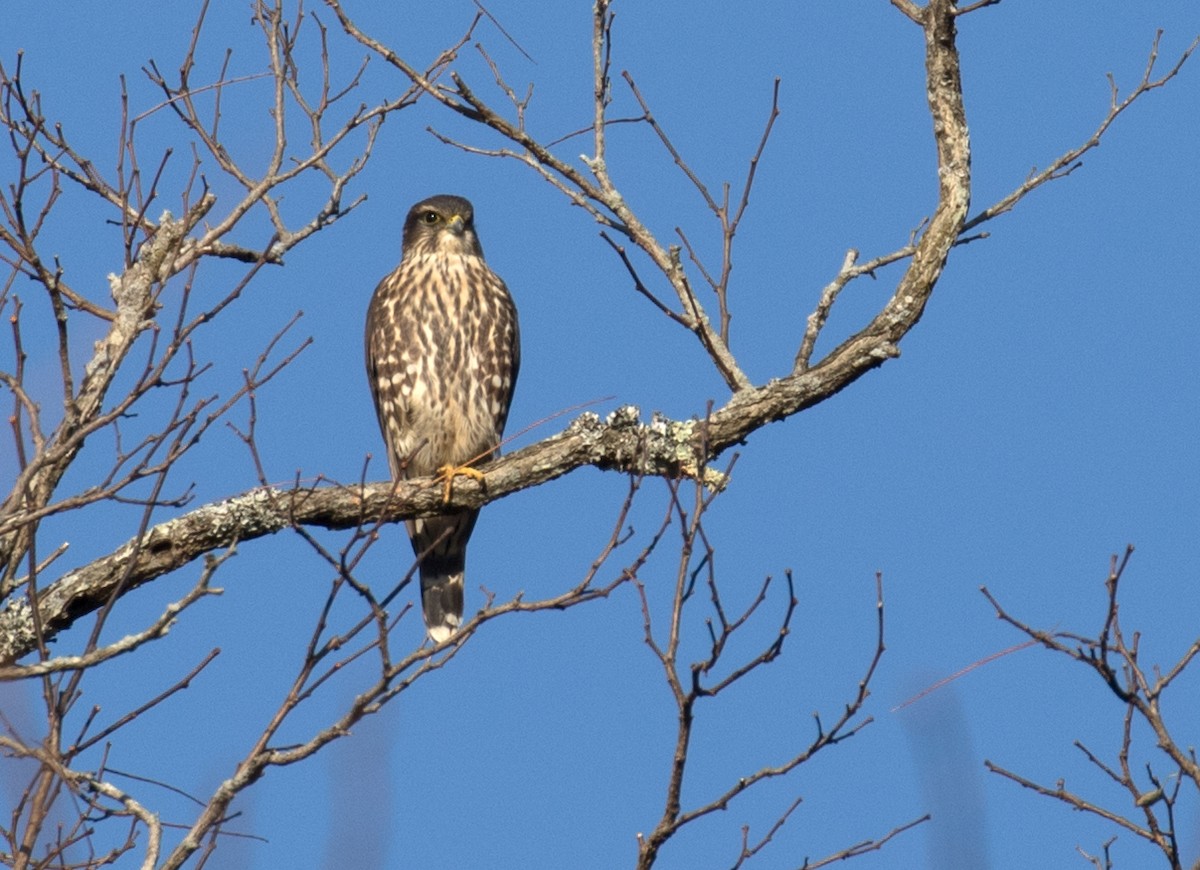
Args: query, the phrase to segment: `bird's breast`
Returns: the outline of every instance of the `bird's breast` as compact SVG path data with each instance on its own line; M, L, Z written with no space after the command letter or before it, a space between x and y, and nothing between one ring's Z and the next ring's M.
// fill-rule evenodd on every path
M392 361L381 374L396 401L397 419L388 427L397 442L413 454L409 466L411 473L426 473L443 464L467 462L493 450L500 439L511 398L517 350L515 310L503 282L491 272L481 258L473 256L424 255L407 260L380 289L378 322L386 325L370 339L380 345L372 351L378 358Z

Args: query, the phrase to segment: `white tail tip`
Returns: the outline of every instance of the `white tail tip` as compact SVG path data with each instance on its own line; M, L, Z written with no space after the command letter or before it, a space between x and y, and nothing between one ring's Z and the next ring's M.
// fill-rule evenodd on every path
M427 627L427 632L430 639L436 644L440 644L446 641L454 635L457 631L459 626L457 620L453 622L447 622L439 625Z

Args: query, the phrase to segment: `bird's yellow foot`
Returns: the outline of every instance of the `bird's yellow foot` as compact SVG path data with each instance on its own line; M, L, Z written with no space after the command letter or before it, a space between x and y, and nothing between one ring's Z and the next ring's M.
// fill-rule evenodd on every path
M455 476L461 476L468 477L480 482L484 481L485 477L484 473L470 466L458 466L451 464L445 464L438 469L438 476L444 480L444 490L443 499L445 503L450 501L453 480Z

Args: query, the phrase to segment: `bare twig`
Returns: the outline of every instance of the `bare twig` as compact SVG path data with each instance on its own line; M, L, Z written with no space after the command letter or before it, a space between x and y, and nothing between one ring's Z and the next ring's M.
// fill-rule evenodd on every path
M1041 631L1010 615L986 589L982 590L1000 618L1029 637L1031 641L1050 651L1064 655L1093 671L1124 706L1122 739L1115 766L1106 762L1077 740L1075 744L1090 762L1127 793L1130 809L1143 820L1138 823L1120 811L1103 806L1066 787L1063 781L1052 787L1041 785L988 761L987 768L1039 794L1053 798L1077 810L1097 816L1156 845L1173 869L1181 866L1175 825L1175 805L1184 779L1200 790L1200 766L1190 745L1179 742L1168 725L1161 703L1163 693L1194 659L1200 649L1200 640L1193 642L1163 678L1156 666L1153 678L1138 661L1139 634L1127 639L1119 617L1119 591L1121 580L1128 567L1133 548L1127 547L1122 557L1113 556L1105 585L1107 604L1101 630L1091 639L1074 633ZM1131 764L1135 720L1147 726L1154 737L1154 746L1169 765L1174 785L1168 789L1148 762L1142 783Z
M1176 76L1200 44L1200 36L1192 41L1168 71L1156 79L1152 77L1158 60L1159 45L1162 34L1161 29L1155 35L1141 80L1123 100L1119 98L1119 92L1114 78L1109 73L1110 105L1107 113L1090 137L1080 145L1064 153L1039 172L1034 173L1011 193L968 220L961 230L966 233L983 223L1009 211L1029 193L1049 182L1069 175L1082 165L1081 159L1086 153L1099 146L1102 138L1117 118L1145 94L1164 86ZM997 2L978 3L960 10L960 14Z

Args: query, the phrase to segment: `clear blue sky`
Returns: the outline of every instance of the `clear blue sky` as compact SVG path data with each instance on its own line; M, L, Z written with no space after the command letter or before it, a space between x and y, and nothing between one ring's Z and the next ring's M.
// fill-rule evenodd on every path
M805 801L751 868L792 868L932 812L934 820L852 865L857 868L1079 868L1116 830L986 773L983 758L1128 812L1124 795L1084 761L1073 740L1111 759L1119 744L1122 709L1090 673L1036 650L1005 657L900 713L891 709L937 679L1023 639L995 619L980 584L1033 624L1094 635L1102 615L1108 555L1135 543L1121 617L1144 633L1143 662L1174 662L1196 635L1200 554L1200 397L1194 360L1200 301L1195 254L1200 235L1200 61L1124 117L1080 169L989 225L991 238L957 250L904 354L823 405L753 435L707 521L724 587L737 597L791 567L801 602L783 658L701 716L684 801L692 806L812 738L814 710L831 720L851 696L873 649L874 572L884 572L888 649L866 710L876 721L856 737L681 835L662 853L660 868L731 867L744 823L759 835L797 795ZM271 772L241 803L235 829L268 839L229 841L208 867L604 868L632 866L636 836L659 818L674 726L673 705L642 635L638 599L627 587L606 603L490 623L455 660L314 761ZM697 344L640 298L589 218L524 168L438 145L427 124L485 147L496 141L428 104L390 119L356 188L370 201L259 280L239 307L197 341L197 356L215 360L209 390L228 390L268 337L300 308L313 346L259 398L259 436L269 477L358 479L365 454L383 455L362 369L361 328L369 293L398 260L401 220L412 201L438 191L472 198L489 263L508 281L522 314L523 366L509 430L597 396L685 419L728 397ZM924 101L921 32L884 0L834 4L618 3L613 68L629 70L689 163L712 188L742 178L781 76L781 112L735 252L733 349L756 383L788 371L808 313L850 246L872 257L903 245L934 203L933 149ZM203 795L227 775L284 692L330 578L300 541L282 536L245 545L216 579L225 596L201 604L160 644L107 667L83 700L117 714L168 686L215 646L222 655L186 693L135 723L109 763ZM1008 1L962 20L960 42L974 155L974 206L983 208L1089 134L1107 110L1109 71L1124 91L1136 84L1158 27L1165 69L1200 30L1200 9L1176 0L1085 3ZM0 33L0 57L10 70L17 48L46 109L109 172L115 158L120 73L127 76L133 113L159 102L138 70L149 57L174 70L188 42L195 3L45 4L9 1ZM622 477L586 470L488 506L471 543L467 610L480 606L479 583L505 598L546 596L576 583L605 542L627 485ZM487 23L477 32L514 85L536 82L528 125L551 139L590 121L590 4L493 2L488 6L537 63L529 63ZM680 225L715 259L719 237L700 200L645 128L615 129L609 167L634 209L665 239ZM465 27L471 2L372 4L347 2L362 26L422 65ZM49 229L74 285L103 300L120 255L115 235L84 210ZM255 471L233 432L211 431L176 482L195 480L197 503L250 489ZM213 3L195 81L211 80L226 45L240 74L263 66L246 3ZM249 160L269 143L263 84L228 93L226 128ZM825 349L866 321L899 277L894 269L848 289L826 331ZM46 533L73 542L64 569L114 548L132 529L68 515ZM134 629L192 582L193 568L128 598L111 633ZM401 528L390 527L362 575L383 588L411 558ZM1183 744L1200 742L1195 672L1168 701ZM353 690L348 680L294 723L295 740L325 721ZM1151 849L1122 832L1112 851L1119 867L1157 867ZM647 534L664 506L665 485L649 482L632 524ZM147 127L144 155L183 140L165 112ZM172 820L191 820L188 803L148 786L138 794ZM1193 800L1180 821L1186 862L1200 858L1200 818ZM397 94L404 84L373 63L361 99ZM36 719L38 696L2 687L4 708ZM488 71L468 49L457 68L490 98ZM668 549L642 575L651 588L670 583L674 562ZM627 90L617 81L614 115L636 113ZM215 270L196 293L214 297L226 288ZM399 645L418 642L418 621L404 621ZM518 439L522 445L561 429L561 420ZM343 59L363 53L334 39Z

